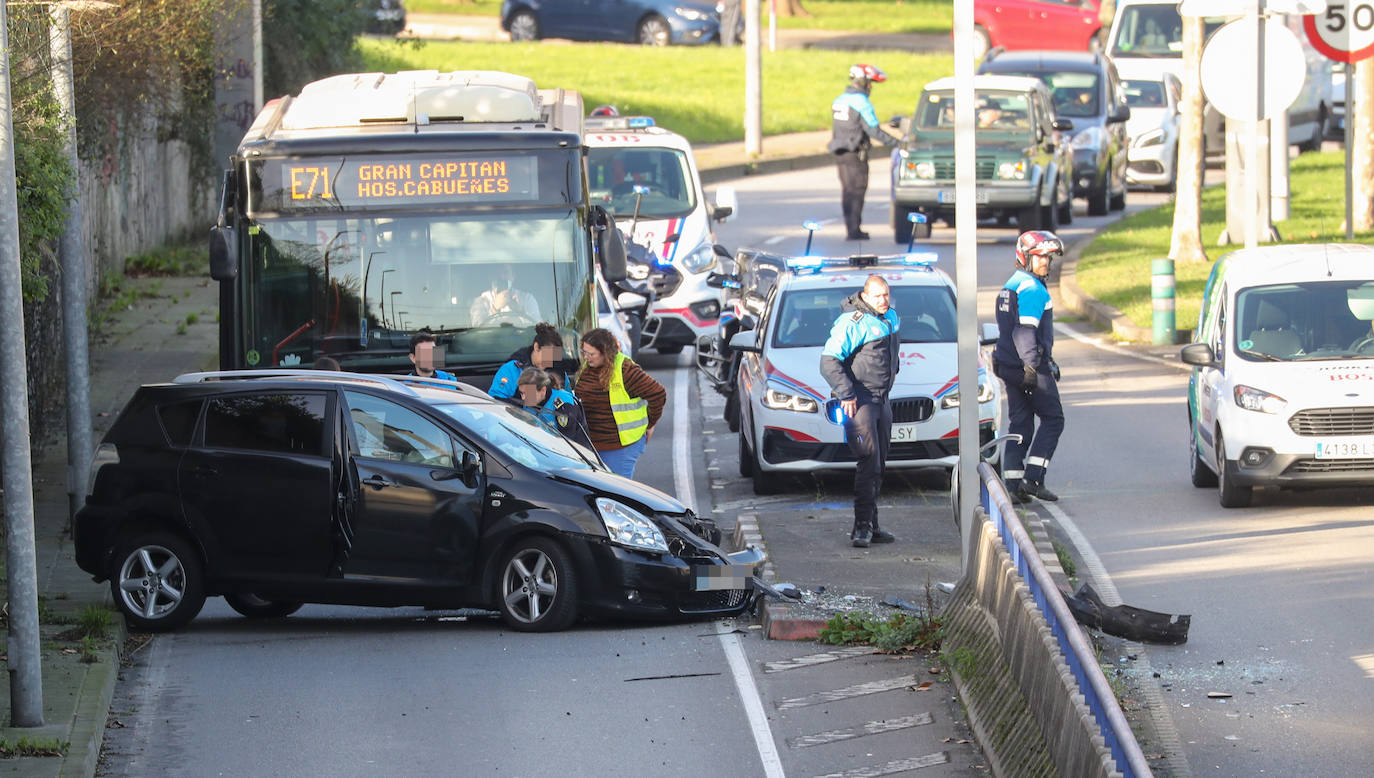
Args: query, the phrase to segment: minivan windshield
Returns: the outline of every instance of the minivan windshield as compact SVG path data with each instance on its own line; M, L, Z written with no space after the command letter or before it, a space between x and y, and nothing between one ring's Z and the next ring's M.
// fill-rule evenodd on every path
M1235 340L1240 357L1254 361L1285 361L1366 358L1374 358L1374 280L1353 280L1270 285L1241 289L1236 296Z
M489 446L524 466L543 472L569 468L578 469L594 469L593 463L568 439L548 428L527 410L511 405L497 403L485 404L435 404L433 408L453 419L476 437L485 441Z

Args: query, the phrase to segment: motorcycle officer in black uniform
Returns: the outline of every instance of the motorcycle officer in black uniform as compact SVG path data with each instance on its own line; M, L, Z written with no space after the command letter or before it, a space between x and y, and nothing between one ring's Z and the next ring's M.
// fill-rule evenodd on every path
M993 353L994 371L1005 384L1009 418L1008 432L1021 435L1020 442L1009 442L1005 448L1002 474L1013 502L1026 504L1032 497L1047 501L1057 501L1058 497L1044 485L1045 473L1064 427L1064 415L1057 387L1060 371L1053 357L1053 315L1051 299L1045 283L1052 260L1064 256L1063 242L1052 232L1035 230L1022 233L1016 243L1016 270L998 294L996 310L999 338Z
M881 128L877 115L869 98L872 83L882 83L887 79L883 71L871 65L860 63L852 66L849 71L850 85L832 102L833 136L827 148L835 155L842 192L842 210L849 240L862 240L870 238L869 234L861 230L862 212L869 179L868 158L872 142L876 141L886 147L894 146L897 140Z

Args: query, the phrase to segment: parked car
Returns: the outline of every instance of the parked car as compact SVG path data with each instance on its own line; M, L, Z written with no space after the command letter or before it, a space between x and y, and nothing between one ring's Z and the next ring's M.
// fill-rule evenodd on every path
M396 35L405 29L406 23L406 12L404 0L364 0L362 5L368 14L367 32L389 35Z
M739 409L739 475L751 477L756 494L768 494L779 487L779 474L854 469L856 459L846 442L843 412L820 372L820 355L846 298L860 290L869 274L879 274L890 284L892 305L900 317L900 368L890 395L894 421L886 468L954 468L958 458L958 408L963 396L958 383L955 287L951 277L933 266L934 254L915 254L896 257L789 257L789 269L770 291L756 328L738 332L730 341L730 349L743 354L736 377ZM979 437L986 444L1003 425L1001 388L984 353L980 352L976 399L979 411ZM996 326L985 325L982 341L985 345L996 341Z
M545 38L560 38L578 40L635 42L653 46L703 44L719 40L720 10L717 4L698 0L582 0L578 2L563 0L504 0L501 9L501 27L510 34L511 41L530 41Z
M728 555L717 546L721 534L711 519L698 516L669 495L604 469L593 452L580 448L523 409L457 382L318 371L241 371L183 375L171 383L140 387L104 438L94 458L86 506L75 516L75 562L98 581L108 580L114 601L136 631L171 630L194 619L207 596L223 595L232 608L248 617L285 617L304 603L494 609L514 630L543 631L565 628L583 613L649 617L741 613L750 603L752 578L763 558L755 549Z
M1071 51L1095 51L1099 49L1101 26L1099 0L974 0L974 13L976 44L975 57L980 58L995 46L1010 50L1027 49L1059 49Z
M994 50L980 64L978 73L1030 76L1041 79L1050 90L1056 117L1073 121L1074 131L1071 142L1074 152L1073 173L1074 195L1087 201L1089 215L1102 215L1125 207L1128 142L1125 123L1130 117L1130 109L1124 99L1115 67L1110 59L1101 54L1038 51L1002 52Z
M716 191L715 202L709 201L702 187L691 144L684 136L657 125L650 116L594 116L586 118L584 140L588 150L586 162L590 200L614 216L618 227L626 231L630 280L648 283L654 296L640 335L639 347L654 348L661 354L675 354L718 329L724 298L722 291L705 283L708 275L729 252L716 244L715 225L738 214L738 204L733 187L723 186Z
M1189 468L1194 487L1216 487L1222 507L1248 507L1255 487L1374 486L1374 372L1369 367L1374 356L1374 247L1366 245L1309 244L1261 247L1229 253L1216 262L1205 287L1193 343L1182 348L1182 361L1194 366L1188 388Z
M980 75L973 78L978 107L976 197L978 218L995 217L1005 224L1015 217L1020 229L1054 229L1072 219L1074 153L1066 133L1074 129L1073 121L1055 118L1050 94L1043 82L1031 77ZM907 133L892 154L891 221L895 242L905 244L914 238L929 238L932 222L938 218L954 224L954 78L943 78L926 85L911 116ZM912 211L926 214L925 223L914 223L908 219Z
M1181 87L1177 77L1170 73L1164 73L1160 79L1122 80L1122 90L1127 104L1131 109L1131 117L1126 124L1129 147L1128 153L1127 180L1130 184L1171 192L1176 186L1179 130L1181 118L1179 106Z
M1343 63L1333 63L1331 81L1331 109L1325 131L1326 137L1344 139L1345 103L1345 85L1347 65Z

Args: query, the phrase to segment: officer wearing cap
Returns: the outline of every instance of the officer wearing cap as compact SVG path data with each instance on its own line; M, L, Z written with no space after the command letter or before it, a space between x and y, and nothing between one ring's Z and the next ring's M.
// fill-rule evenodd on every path
M525 369L518 378L517 393L527 409L534 413L546 426L561 433L567 438L588 448L593 449L586 429L585 416L582 408L573 394L565 389L555 388L552 376L543 368L531 366Z
M869 98L872 83L884 82L886 78L883 71L871 65L860 63L852 66L849 71L850 85L832 102L832 139L827 148L835 155L842 192L842 210L849 240L862 240L871 237L861 229L862 213L869 178L868 165L869 148L874 140L885 146L894 146L896 139L881 129L876 112Z
M1026 503L1033 497L1046 501L1055 501L1059 498L1044 485L1045 474L1064 427L1064 415L1057 387L1060 371L1053 358L1053 315L1051 299L1045 281L1049 274L1052 260L1063 256L1064 244L1053 232L1036 230L1023 233L1017 240L1015 254L1016 269L999 294L996 309L999 339L993 353L994 371L1005 384L1009 419L1008 432L1021 435L1020 442L1006 444L1002 474L1013 502Z

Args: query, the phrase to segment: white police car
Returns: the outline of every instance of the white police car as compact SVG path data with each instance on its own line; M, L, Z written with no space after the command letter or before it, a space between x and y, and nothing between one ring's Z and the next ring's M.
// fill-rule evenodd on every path
M752 476L755 493L767 494L784 487L780 474L855 468L855 460L846 442L842 411L820 372L820 355L846 297L859 292L869 274L881 275L890 285L892 305L901 319L900 370L891 394L893 425L887 468L939 467L951 471L958 459L958 411L956 291L950 276L934 267L933 252L890 257L856 256L847 258L789 257L789 272L777 279L755 330L736 333L729 347L744 352L736 381L741 416L739 436L740 475ZM979 440L991 441L1003 426L1001 388L984 353L979 354ZM985 333L984 346L996 340Z
M638 116L594 116L586 119L584 141L589 150L587 168L591 201L611 212L632 241L648 248L656 258L658 267L630 263L630 278L640 281L651 279L655 299L640 336L642 347L655 347L660 353L676 354L700 336L716 333L723 302L722 290L706 285L708 273L718 265L713 222L725 220L738 210L733 188L720 187L715 204L707 203L690 144L684 137L654 124L653 118Z

